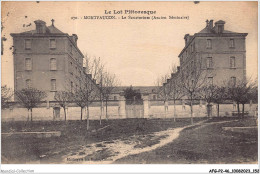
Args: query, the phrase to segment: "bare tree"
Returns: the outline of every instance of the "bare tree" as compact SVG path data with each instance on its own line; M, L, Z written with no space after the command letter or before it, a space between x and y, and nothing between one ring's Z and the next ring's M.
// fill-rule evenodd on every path
M87 53L85 56L85 60L86 74L91 74L93 79L94 79L98 82L102 81L101 80L101 78L104 72L105 65L106 64L102 63L100 56L99 58L95 57L90 57Z
M17 98L21 103L24 107L28 109L28 122L29 120L29 116L31 111L31 121L33 121L32 116L32 109L38 106L45 97L46 97L46 93L37 89L33 88L26 88L28 89L23 89L15 92L15 94Z
M173 99L174 105L174 110L173 114L174 118L174 123L176 120L176 101L180 99L184 96L183 90L179 77L178 79L178 74L173 74L173 76L169 83L169 97L172 101Z
M157 86L157 93L159 94L157 94L159 98L161 98L165 101L166 101L169 95L170 91L170 83L168 83L171 77L171 74L178 72L177 71L176 65L172 63L169 67L169 69L167 73L161 76L158 76L155 82L155 86Z
M106 112L106 119L108 119L108 113L107 115L108 109L108 103L109 97L111 94L114 88L119 85L119 82L115 75L116 74L111 74L107 72L105 72L102 79L102 86L101 88L104 100L105 100Z
M193 123L193 101L197 98L198 98L200 90L203 85L205 85L205 81L207 77L208 71L207 73L208 70L203 68L202 61L202 59L195 59L194 62L191 63L190 67L185 70L186 71L182 70L180 75L184 94L188 99L190 105L191 123L192 125Z
M242 104L242 117L244 117L244 105L252 99L252 95L250 93L254 88L256 84L256 81L252 81L249 79L243 79L235 82L233 81L229 81L227 86L229 97L229 98L237 103L237 108L238 116L240 116L240 109L239 104Z
M11 88L9 88L5 85L3 86L1 86L1 106L2 108L6 108L10 106L9 105L8 102L11 101L12 95L13 97L13 92Z
M66 107L68 106L69 102L71 102L73 99L72 93L71 92L63 91L60 91L56 92L54 97L55 99L64 110L65 121L67 120L66 113Z
M74 100L77 105L81 108L81 113L80 120L83 121L83 113L85 107L86 107L88 100L88 96L87 98L88 92L89 91L86 91L81 88L82 89L77 90L74 94L73 97L74 95Z
M225 89L224 87L220 87L216 85L210 84L202 86L202 87L199 92L200 97L204 100L206 101L207 105L207 111L208 117L211 117L212 115L212 103L214 103L214 102L218 104L218 117L219 115L219 104L224 100L225 94Z
M213 102L217 104L217 115L219 118L220 114L219 116L220 110L220 104L224 102L227 98L227 91L225 87L223 86L217 86L217 88L215 92L217 93L214 95Z
M90 118L89 111L89 107L91 103L97 99L100 94L100 92L99 88L96 84L94 80L90 78L91 77L87 74L84 74L81 78L81 83L80 88L75 90L74 99L75 103L81 108L81 122L83 119L83 110L86 109L87 109L87 130L89 130L89 116Z
M101 122L103 114L104 106L103 101L102 88L103 90L102 84L103 86L102 80L104 72L104 68L105 66L103 62L102 62L100 57L98 58L94 56L94 57L89 56L91 55L86 54L85 57L85 62L86 72L87 74L91 74L92 78L97 82L100 83L100 116L100 124L101 126Z

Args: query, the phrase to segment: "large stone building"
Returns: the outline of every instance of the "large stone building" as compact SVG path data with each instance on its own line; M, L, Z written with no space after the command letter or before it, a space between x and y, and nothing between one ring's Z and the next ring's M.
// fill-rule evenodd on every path
M167 80L164 85L167 88L169 88L170 82L177 79L185 80L186 76L190 75L194 77L197 73L193 71L201 71L203 76L205 76L204 83L208 83L212 84L219 85L226 81L230 81L234 83L239 80L246 78L246 50L245 39L248 33L238 33L226 30L225 27L225 22L221 20L216 22L213 27L213 20L207 21L206 22L206 27L199 32L192 35L186 34L184 38L185 40L185 45L178 57L179 57L180 61L180 66L175 74L172 74L171 78Z
M77 45L78 38L76 34L69 35L61 31L54 26L54 19L49 27L45 22L41 20L34 21L36 26L35 30L19 33L12 33L14 50L14 89L15 91L30 87L36 88L46 92L48 101L54 101L54 96L56 91L76 91L82 84L83 79L88 81L98 88L91 76L86 74L83 67L83 55Z

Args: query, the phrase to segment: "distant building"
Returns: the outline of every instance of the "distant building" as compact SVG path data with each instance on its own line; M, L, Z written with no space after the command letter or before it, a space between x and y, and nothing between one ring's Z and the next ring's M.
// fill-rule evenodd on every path
M14 50L14 89L15 91L30 87L36 88L47 93L47 100L50 101L54 100L55 91L76 91L81 85L82 79L91 81L95 85L97 86L91 76L86 74L83 67L83 55L77 45L78 36L75 33L71 36L61 31L54 26L54 20L52 20L52 25L46 26L45 22L41 20L34 21L36 26L35 30L19 33L12 33Z
M158 95L158 91L159 87L157 86L132 86L133 90L137 90L136 91L141 93L141 95L148 95L149 100L155 100L159 99ZM109 100L119 100L120 96L120 94L121 94L128 88L130 87L128 86L119 86L114 88L109 96Z
M246 49L245 40L248 33L238 33L226 30L225 27L225 22L221 20L217 21L213 27L213 20L207 21L206 22L206 27L199 32L192 35L186 34L184 38L185 42L185 46L179 55L180 62L180 66L175 74L172 74L171 78L165 82L164 86L169 86L170 81L185 78L180 76L180 74L192 73L195 68L198 68L198 64L195 62L200 62L200 68L207 74L206 76L205 83L213 84L218 85L223 83L223 81L227 81L231 80L234 84L238 80L246 79Z

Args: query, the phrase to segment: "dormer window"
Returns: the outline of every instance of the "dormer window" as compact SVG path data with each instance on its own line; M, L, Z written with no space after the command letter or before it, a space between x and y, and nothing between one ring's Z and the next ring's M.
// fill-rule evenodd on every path
M218 33L223 33L223 28L225 27L222 25L218 25Z

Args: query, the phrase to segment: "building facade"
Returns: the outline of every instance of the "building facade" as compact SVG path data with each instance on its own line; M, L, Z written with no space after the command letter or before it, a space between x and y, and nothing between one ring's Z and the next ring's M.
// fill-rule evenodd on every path
M213 26L213 20L207 21L206 21L206 27L199 32L192 35L186 34L184 38L185 42L185 45L178 57L180 61L180 65L177 72L172 74L171 78L167 80L164 85L166 88L170 88L170 82L178 79L183 81L188 76L193 74L193 78L201 70L201 75L205 76L204 83L218 85L222 85L223 83L231 80L232 83L236 83L236 81L246 79L246 47L245 40L248 33L238 33L226 30L225 27L225 21L219 20Z
M47 94L46 101L53 101L54 99L55 92L60 91L69 91L74 92L82 85L82 81L87 80L89 81L98 88L91 76L86 74L83 67L83 60L84 56L77 46L77 42L78 38L76 34L69 35L61 31L54 26L54 19L50 26L46 26L46 22L39 20L34 21L37 29L21 33L12 33L14 50L14 91L20 90L26 88L32 87L46 92Z

